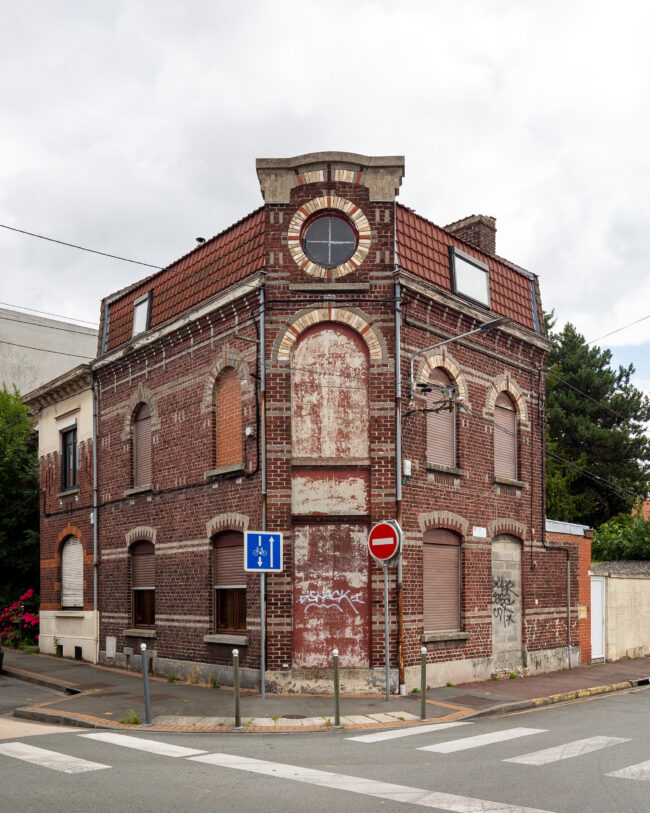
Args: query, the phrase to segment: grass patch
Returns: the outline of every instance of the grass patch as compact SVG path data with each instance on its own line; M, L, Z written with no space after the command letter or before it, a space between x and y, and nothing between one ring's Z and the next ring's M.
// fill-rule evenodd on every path
M168 683L175 683L177 679L175 675L171 673L167 675L166 679Z
M134 710L131 709L127 711L127 716L121 719L120 718L120 723L124 724L133 725L140 725L142 721L136 714Z
M220 688L220 685L213 674L212 673L209 677L208 683L209 687L213 689L217 689Z

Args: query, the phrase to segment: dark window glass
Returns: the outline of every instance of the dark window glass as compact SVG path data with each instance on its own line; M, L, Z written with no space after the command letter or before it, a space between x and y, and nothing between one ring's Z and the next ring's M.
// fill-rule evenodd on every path
M219 631L230 631L241 632L246 630L246 588L216 588L215 607L216 605L216 629Z
M135 589L133 592L133 601L134 623L134 627L152 627L155 623L155 589Z
M324 215L309 222L303 234L302 243L304 252L314 262L321 266L330 268L342 264L351 258L356 250L357 240L355 231L347 220L337 215Z
M77 430L74 428L62 433L62 491L77 487Z

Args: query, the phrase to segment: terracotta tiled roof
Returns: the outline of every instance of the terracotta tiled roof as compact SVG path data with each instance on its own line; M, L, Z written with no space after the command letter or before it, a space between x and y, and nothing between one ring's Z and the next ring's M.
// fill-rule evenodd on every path
M444 290L451 292L451 282L449 264L449 246L453 246L489 265L490 293L491 312L499 316L509 316L515 322L531 331L535 331L531 295L531 277L497 257L484 254L401 204L396 206L396 234L399 266L405 271L423 279Z
M106 351L113 350L131 339L133 323L133 304L135 300L149 291L153 291L150 322L150 328L157 327L261 269L263 265L264 211L262 207L199 246L164 269L117 293L117 299L110 304L109 331ZM100 338L103 332L104 308L102 306L102 323L100 327Z

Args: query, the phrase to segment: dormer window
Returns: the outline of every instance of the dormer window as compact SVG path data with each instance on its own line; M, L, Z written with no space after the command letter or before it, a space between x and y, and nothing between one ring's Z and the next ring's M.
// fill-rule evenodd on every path
M455 293L486 307L490 308L488 265L456 248L449 247L452 288Z
M134 337L148 330L150 325L150 314L151 292L149 292L135 300L134 305L133 334Z

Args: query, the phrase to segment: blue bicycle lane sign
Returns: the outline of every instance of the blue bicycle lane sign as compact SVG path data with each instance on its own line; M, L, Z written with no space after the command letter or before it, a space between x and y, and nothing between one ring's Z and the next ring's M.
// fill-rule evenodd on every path
M259 531L247 531L245 535L244 558L244 569L248 572L281 572L283 568L282 554L283 550L282 533L274 533Z

